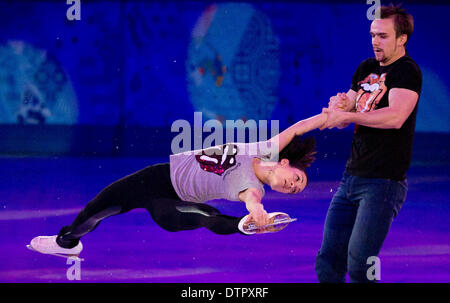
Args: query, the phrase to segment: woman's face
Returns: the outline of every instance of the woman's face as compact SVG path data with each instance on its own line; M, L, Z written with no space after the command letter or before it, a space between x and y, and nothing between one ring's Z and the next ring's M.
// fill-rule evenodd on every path
M303 191L306 186L307 182L307 177L304 171L293 167L289 165L289 161L286 159L282 159L275 167L269 177L269 186L274 190L283 193L288 193L295 194Z

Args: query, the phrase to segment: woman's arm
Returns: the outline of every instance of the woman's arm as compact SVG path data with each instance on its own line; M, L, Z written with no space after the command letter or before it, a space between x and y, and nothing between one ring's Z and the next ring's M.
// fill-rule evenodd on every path
M239 193L239 199L246 204L246 207L249 212L249 216L247 222L254 220L256 225L259 226L265 225L269 223L268 213L265 211L262 202L261 204L262 197L262 193L258 189L254 188L249 188Z
M299 136L304 134L317 128L321 128L327 120L327 113L322 113L317 115L316 115L307 119L299 121L282 132L268 140L270 145L274 144L278 145L278 151L281 152L291 141L295 136Z

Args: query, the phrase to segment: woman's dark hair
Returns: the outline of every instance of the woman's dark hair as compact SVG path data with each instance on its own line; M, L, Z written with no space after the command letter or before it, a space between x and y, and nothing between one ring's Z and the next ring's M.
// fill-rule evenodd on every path
M311 137L303 139L299 136L295 136L291 142L279 153L279 159L288 159L291 166L299 169L305 171L306 168L310 167L311 164L315 159L314 155L316 154L315 148L316 142L314 137Z

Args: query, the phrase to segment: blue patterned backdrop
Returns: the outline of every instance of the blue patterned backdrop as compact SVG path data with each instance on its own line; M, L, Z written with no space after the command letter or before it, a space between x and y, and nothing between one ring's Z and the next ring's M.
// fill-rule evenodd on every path
M81 1L81 21L68 21L65 14L69 6L63 1L0 1L0 124L18 124L162 126L169 126L177 119L193 120L193 111L203 111L204 118L231 119L277 119L282 127L319 112L327 103L330 96L349 89L352 74L359 62L372 55L365 1L334 3L323 1L317 4L308 2L237 2L177 1L173 2L141 1ZM417 131L450 132L449 105L450 63L446 60L450 41L449 24L450 6L442 3L431 5L402 1L415 18L415 31L408 46L409 52L421 67L424 78L423 94L420 102Z

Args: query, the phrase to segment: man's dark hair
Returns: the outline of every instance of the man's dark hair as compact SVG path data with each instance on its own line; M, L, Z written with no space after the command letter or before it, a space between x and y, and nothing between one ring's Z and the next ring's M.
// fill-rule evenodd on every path
M315 148L316 142L314 137L303 139L299 136L295 136L291 142L279 153L279 159L288 159L291 166L299 169L305 171L306 168L310 167L311 164L315 159L314 155L316 154Z
M408 13L405 9L400 6L402 5L395 5L391 4L388 6L382 6L378 9L380 9L380 18L383 19L393 18L396 35L397 38L405 33L407 36L407 40L405 43L405 47L408 42L413 32L414 28L414 20L411 14Z

